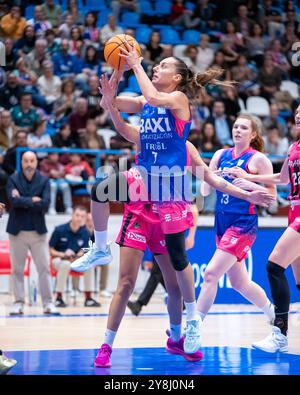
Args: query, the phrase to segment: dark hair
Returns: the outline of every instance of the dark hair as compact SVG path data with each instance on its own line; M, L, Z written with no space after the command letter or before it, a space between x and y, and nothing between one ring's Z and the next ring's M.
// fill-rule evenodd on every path
M87 19L88 15L92 15L94 18L93 27L95 28L97 26L98 16L95 12L90 11L88 12L87 12L85 16L85 20L84 25L87 26Z
M84 212L88 213L88 209L83 205L78 205L80 204L76 205L73 207L73 212L77 211L75 210L86 211Z
M82 34L80 29L79 26L75 25L73 25L70 30L70 38L73 39L72 36L73 33L75 29L77 29L79 33L79 38L78 36L77 41L82 40L83 40Z
M69 124L67 123L63 124L59 127L59 134L61 132L68 127L69 127Z
M85 62L90 63L94 65L97 65L99 62L99 55L97 49L92 45L88 45L86 48L85 52L85 56L84 58ZM92 48L94 51L95 52L93 57L91 61L88 57L88 51Z
M201 143L204 144L207 142L208 142L208 140L204 132L205 129L207 125L211 125L213 126L214 134L212 137L211 141L214 146L216 146L220 145L220 143L216 135L216 132L214 124L211 122L205 122L202 127L201 132Z
M207 84L223 86L231 87L236 83L233 81L220 81L218 78L224 73L224 69L218 68L210 68L203 72L193 73L188 67L184 61L179 58L175 57L174 58L176 61L176 72L182 76L181 80L177 87L181 91L187 95L191 99L196 99L201 93Z

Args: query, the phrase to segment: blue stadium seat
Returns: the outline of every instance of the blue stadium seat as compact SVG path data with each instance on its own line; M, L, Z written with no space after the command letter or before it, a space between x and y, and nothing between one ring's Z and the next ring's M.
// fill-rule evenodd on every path
M98 27L102 27L107 24L108 20L108 16L110 13L110 11L106 9L107 10L102 9L98 14L97 28Z
M199 45L201 35L199 31L195 30L185 30L183 34L183 40L182 38L183 43L189 45L187 44L192 44Z
M150 36L152 32L152 29L148 27L138 27L136 31L136 40L140 43L144 44L148 44L150 39Z
M79 9L83 9L94 10L98 11L107 9L107 5L105 1L106 0L86 0L86 4L83 4L82 0L78 1L78 5L80 5Z
M156 0L155 7L155 14L160 15L170 15L172 6L172 2L164 0Z
M33 18L34 16L34 6L32 5L28 6L27 6L25 10L25 19L28 20Z
M166 44L177 45L182 43L179 34L176 30L169 28L165 29L161 29L160 31L161 39L161 43Z
M121 19L122 24L126 25L128 27L136 27L139 23L139 18L140 18L139 14L138 14L134 12L124 12Z
M141 14L148 15L150 15L151 16L155 14L155 12L150 1L144 0L142 0L140 3L140 10Z

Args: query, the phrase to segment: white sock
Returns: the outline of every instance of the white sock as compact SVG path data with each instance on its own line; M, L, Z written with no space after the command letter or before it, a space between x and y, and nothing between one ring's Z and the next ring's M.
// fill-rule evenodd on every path
M178 325L170 323L170 327L171 337L170 335L171 339L175 342L178 342L181 336L181 324L178 324Z
M196 301L190 303L186 303L185 301L186 313L186 319L187 321L192 320L198 319L199 317L198 313L196 309Z
M272 304L268 298L268 301L265 306L264 305L261 309L266 316L271 320L272 319L274 319L274 308Z
M105 231L96 231L95 229L94 233L95 239L95 243L98 249L102 250L100 251L104 251L106 250L107 242L107 230Z
M105 333L104 343L108 344L111 348L112 348L115 337L117 333L117 332L107 329Z

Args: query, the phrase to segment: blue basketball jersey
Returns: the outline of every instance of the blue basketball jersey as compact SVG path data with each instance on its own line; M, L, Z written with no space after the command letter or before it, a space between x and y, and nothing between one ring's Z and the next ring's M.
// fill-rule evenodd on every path
M241 214L257 214L257 210L255 206L247 201L242 199L237 198L227 194L217 191L217 198L215 212L227 212ZM234 148L225 149L221 155L218 166L218 170L222 170L225 168L239 167L249 173L248 164L250 160L257 151L251 148L248 149L238 156L234 158ZM223 176L225 180L231 183L233 182L233 179Z
M171 184L173 184L175 179L180 184L183 180L185 172L185 167L189 162L188 152L186 146L186 141L190 130L191 124L190 120L186 121L178 118L173 115L170 109L159 107L154 107L146 103L143 108L141 115L140 128L140 140L141 150L137 157L137 165L145 168L148 176L148 189L150 193L151 184L150 178L157 180L161 190L164 188L163 184L167 177L171 177ZM174 186L171 186L171 193L173 196ZM159 200L164 200L160 194Z

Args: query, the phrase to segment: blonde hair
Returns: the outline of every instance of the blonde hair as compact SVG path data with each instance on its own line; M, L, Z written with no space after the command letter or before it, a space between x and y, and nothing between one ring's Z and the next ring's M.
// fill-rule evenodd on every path
M250 145L252 148L260 152L264 152L264 141L262 137L262 123L259 118L251 114L241 114L239 115L238 115L237 119L242 118L250 120L251 122L252 131L256 133L255 137L251 140Z

